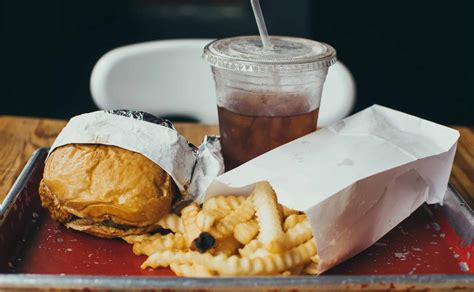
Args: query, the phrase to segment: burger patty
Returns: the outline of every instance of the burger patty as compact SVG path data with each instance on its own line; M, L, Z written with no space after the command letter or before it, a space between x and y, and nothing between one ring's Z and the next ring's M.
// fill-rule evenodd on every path
M86 218L81 218L71 214L68 218L64 218L67 219L62 223L74 223L75 225L84 226L96 225L99 226L109 227L125 231L136 228L144 228L138 226L123 224L115 223L113 220L109 219L99 221L97 220Z

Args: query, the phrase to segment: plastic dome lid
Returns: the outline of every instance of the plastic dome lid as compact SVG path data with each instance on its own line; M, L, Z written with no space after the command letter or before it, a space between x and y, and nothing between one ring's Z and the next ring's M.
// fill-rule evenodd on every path
M259 36L240 36L213 41L204 48L203 59L215 67L241 72L253 72L257 73L274 72L282 72L293 73L316 70L328 67L336 62L336 50L331 46L324 43L302 38L281 36L269 36L272 46L269 50L263 48L261 40Z

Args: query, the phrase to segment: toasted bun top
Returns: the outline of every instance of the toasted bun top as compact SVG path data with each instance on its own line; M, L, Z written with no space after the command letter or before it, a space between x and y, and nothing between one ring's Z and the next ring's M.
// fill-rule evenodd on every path
M147 226L155 223L169 211L172 198L172 181L169 175L153 162L141 154L113 146L103 145L89 145L69 144L56 149L52 152L46 161L43 177L43 181L58 204L55 207L82 218L92 218L96 220L111 220L116 223L137 226Z

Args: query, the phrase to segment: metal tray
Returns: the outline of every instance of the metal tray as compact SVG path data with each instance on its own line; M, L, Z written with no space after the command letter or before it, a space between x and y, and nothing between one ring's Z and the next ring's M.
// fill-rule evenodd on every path
M38 185L42 175L47 148L43 148L36 151L28 162L4 201L0 206L0 290L54 289L143 290L237 290L261 290L276 289L280 291L291 290L332 290L348 289L352 290L397 289L474 289L474 213L458 194L450 186L443 205L424 205L371 247L363 252L320 276L213 278L176 278L169 269L142 270L138 267L145 258L132 255L131 246L119 240L101 239L68 229L50 219L49 214L41 208L38 193Z

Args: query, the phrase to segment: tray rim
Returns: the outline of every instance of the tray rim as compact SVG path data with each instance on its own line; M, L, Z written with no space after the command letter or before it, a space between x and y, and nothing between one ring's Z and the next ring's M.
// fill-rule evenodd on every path
M474 274L436 274L414 275L331 275L279 277L278 276L242 277L189 278L177 277L129 276L101 276L30 274L12 274L0 273L0 288L39 288L43 289L54 288L83 289L180 289L192 288L194 289L213 288L245 287L261 289L278 288L311 288L325 289L333 287L359 288L366 285L385 286L392 288L394 284L405 286L411 285L417 288L442 287L457 287L474 288ZM0 206L0 223L9 210L9 207L18 196L23 186L30 176L36 162L45 152L49 151L49 146L38 149L33 153ZM448 190L453 193L451 203L447 202L446 205L452 207L459 204L464 207L461 212L468 215L469 220L474 220L474 212L452 185L448 185Z
M34 165L44 152L48 152L51 147L42 147L35 150L16 179L9 191L3 200L0 204L0 223L7 214L11 208L12 204L16 199L21 191L23 186L29 178Z
M177 277L165 277L135 276L128 277L92 276L60 276L36 274L0 274L0 288L39 288L46 289L51 288L88 289L191 289L235 288L278 289L291 289L298 288L325 289L333 287L358 288L362 286L368 290L372 286L382 287L386 286L395 289L413 285L416 289L425 288L455 288L474 288L474 275L452 275L440 274L418 275L378 275L356 276L333 275L313 276L296 276L284 277L280 276L244 277L189 278Z

